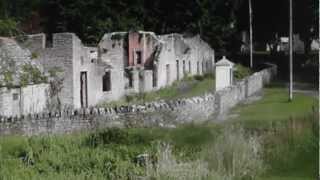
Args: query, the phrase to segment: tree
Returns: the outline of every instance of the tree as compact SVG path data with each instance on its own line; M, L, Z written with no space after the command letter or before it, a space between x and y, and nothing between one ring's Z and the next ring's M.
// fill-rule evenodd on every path
M18 23L14 20L10 18L5 18L7 19L0 19L0 36L15 36L21 33L20 32L20 31L18 27Z

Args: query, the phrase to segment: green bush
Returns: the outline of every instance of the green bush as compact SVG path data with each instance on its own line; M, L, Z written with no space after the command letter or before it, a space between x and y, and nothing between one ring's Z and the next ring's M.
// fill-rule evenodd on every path
M34 52L32 52L31 57L31 59L37 59L39 57L38 53Z
M18 28L18 23L14 20L10 18L5 18L7 19L0 19L0 36L15 36L19 34L20 34L20 32Z
M238 79L242 79L250 75L251 73L252 75L252 71L251 69L240 64L236 64L234 68L235 68L234 75L235 78Z
M153 138L151 137L143 136L142 134L138 133L129 134L127 130L118 128L108 128L110 129L105 129L95 133L89 135L86 141L86 144L95 147L99 145L116 144L124 144L128 145L147 144L153 140Z
M194 78L195 80L200 81L204 80L206 78L204 76L200 75L195 75Z

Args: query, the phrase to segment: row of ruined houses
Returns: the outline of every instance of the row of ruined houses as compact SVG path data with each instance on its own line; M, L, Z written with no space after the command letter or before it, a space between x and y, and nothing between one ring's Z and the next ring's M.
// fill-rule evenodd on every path
M140 31L136 32L120 32L108 33L104 35L97 46L91 47L84 45L80 39L73 33L61 33L53 34L50 45L46 40L45 34L41 34L29 35L22 43L9 38L0 38L0 50L6 47L13 51L10 58L18 62L28 59L28 63L35 63L41 70L42 74L47 74L53 69L58 68L61 70L59 74L62 80L61 88L58 94L60 108L82 108L96 105L103 102L109 102L117 100L128 94L153 91L170 85L175 81L182 79L186 76L209 73L214 72L214 51L206 42L201 39L199 35L190 37L178 34L157 35L151 32ZM0 115L10 116L34 113L38 113L45 110L49 110L51 86L47 83L41 84L29 84L23 87L18 84L13 88L4 87L0 88Z

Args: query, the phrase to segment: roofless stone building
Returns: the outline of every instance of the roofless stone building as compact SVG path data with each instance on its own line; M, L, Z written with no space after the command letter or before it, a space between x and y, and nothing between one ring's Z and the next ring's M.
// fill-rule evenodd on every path
M156 35L152 32L139 31L135 32L118 32L108 33L104 35L96 47L91 47L84 45L80 39L73 33L61 33L53 34L52 39L47 42L45 34L40 34L30 35L23 43L19 43L19 47L16 51L27 51L28 57L39 64L41 71L45 75L55 68L62 69L59 75L63 80L62 87L58 94L60 106L74 108L82 108L96 105L102 102L108 102L117 100L127 94L153 91L164 87L170 85L175 81L181 79L186 76L191 75L210 73L214 72L214 50L205 42L201 39L199 35L190 37L179 34ZM8 111L5 115L11 115L24 114L17 112L13 113ZM38 106L45 106L46 103L40 102ZM47 107L38 107L34 109L44 109ZM3 103L0 97L0 104ZM51 92L47 92L48 96Z

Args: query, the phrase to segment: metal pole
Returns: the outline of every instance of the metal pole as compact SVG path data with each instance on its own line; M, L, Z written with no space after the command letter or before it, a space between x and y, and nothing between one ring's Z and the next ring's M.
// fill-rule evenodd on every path
M291 2L289 2L290 6L290 25L289 29L290 33L289 42L290 55L289 64L290 74L289 91L289 101L292 101L293 99L293 21L292 17L293 15L292 4L292 0L288 0Z
M250 24L250 68L253 68L253 34L252 19L252 4L251 0L249 0L249 8Z
M320 103L320 93L319 95L320 89L320 76L319 78L320 74L320 46L318 50L319 51L318 54L319 59L318 66L319 71L317 72L319 73L318 76L319 81L318 88L319 88L318 91L318 106ZM320 0L319 0L318 5L318 19L319 17L318 21L319 21L318 27L319 39L317 40L320 40ZM318 107L318 111L319 115L318 117L320 117L320 107ZM319 160L318 168L319 166L318 172L320 172L320 162ZM318 130L318 137L320 136L320 132L319 129ZM320 179L320 173L318 175L318 179ZM318 128L319 128L320 126L320 123L318 123ZM320 145L320 140L318 146L319 144L318 148Z

